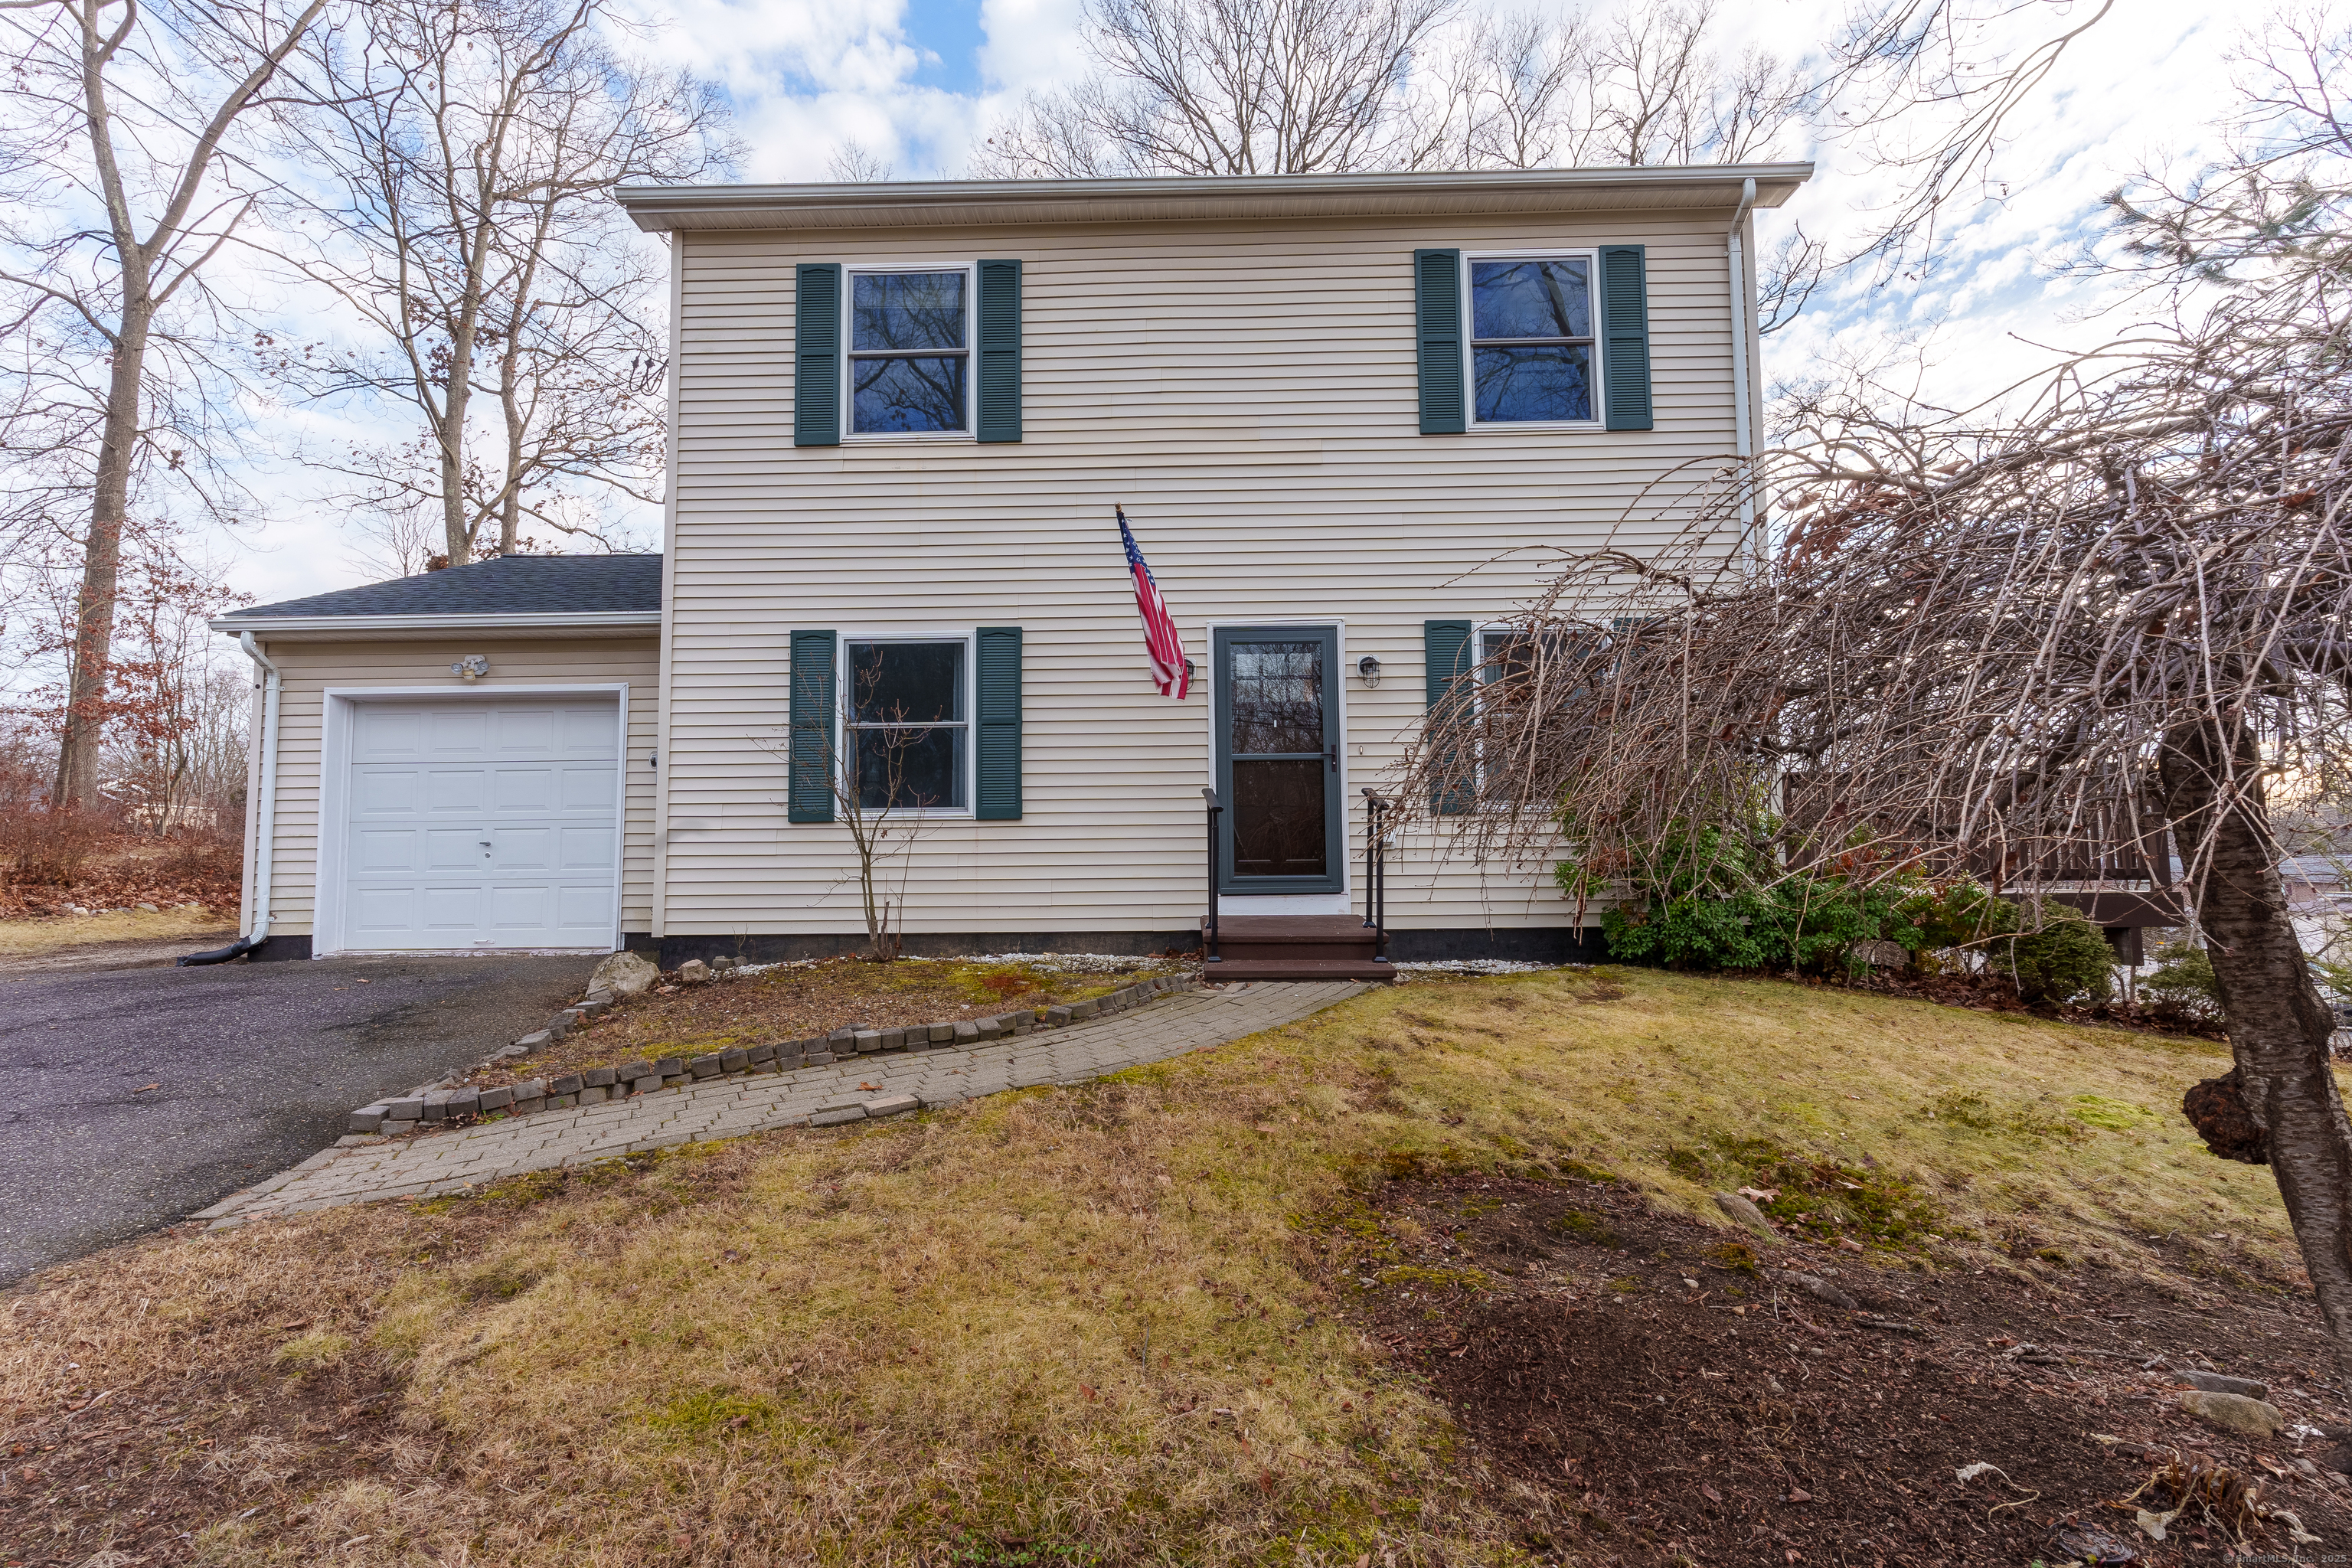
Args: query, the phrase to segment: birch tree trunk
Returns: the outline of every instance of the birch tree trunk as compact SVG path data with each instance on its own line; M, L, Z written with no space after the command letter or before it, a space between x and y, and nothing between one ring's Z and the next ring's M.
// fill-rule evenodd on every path
M2260 759L2250 727L2205 721L2179 725L2167 734L2159 766L2169 815L2182 843L2210 843L2211 858L2198 896L2198 914L2221 997L2235 1066L2200 1107L2197 1091L2191 1093L2191 1121L2223 1152L2210 1127L2233 1097L2260 1134L2345 1376L2352 1381L2352 1130L2329 1062L2332 1016L2319 996L2289 914L2267 820ZM2261 1154L2241 1142L2229 1156L2257 1161Z

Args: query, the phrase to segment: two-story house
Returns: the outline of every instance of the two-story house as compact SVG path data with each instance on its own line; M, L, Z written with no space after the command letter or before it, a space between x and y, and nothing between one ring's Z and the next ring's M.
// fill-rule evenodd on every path
M883 882L911 951L1155 951L1195 942L1212 872L1203 788L1217 794L1215 873L1223 915L1361 916L1365 803L1444 684L1498 646L1559 549L1598 540L1664 479L1716 468L1749 447L1759 395L1750 212L1786 202L1811 168L1783 164L1469 174L623 189L622 205L671 246L672 443L663 556L512 558L243 612L221 621L259 660L247 902L264 957L338 952L657 946L664 959L854 950L866 931L851 814L891 813ZM1449 853L1442 816L1398 834L1386 852L1390 955L1559 957L1591 949L1544 866L1491 866ZM1178 626L1193 678L1181 700L1154 685L1114 509L1124 509Z

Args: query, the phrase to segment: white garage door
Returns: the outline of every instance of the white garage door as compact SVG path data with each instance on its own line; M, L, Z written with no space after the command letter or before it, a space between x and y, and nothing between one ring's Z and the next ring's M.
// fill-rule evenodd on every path
M618 701L613 695L441 702L355 702L347 798L343 949L358 951L612 947L615 928L619 787Z

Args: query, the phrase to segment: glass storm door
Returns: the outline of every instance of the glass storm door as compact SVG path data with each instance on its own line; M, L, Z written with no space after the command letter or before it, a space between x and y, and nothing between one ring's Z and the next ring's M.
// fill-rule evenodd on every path
M1213 636L1216 786L1226 808L1220 820L1220 891L1234 895L1330 892L1342 889L1344 815L1340 794L1337 632L1332 626L1220 627Z

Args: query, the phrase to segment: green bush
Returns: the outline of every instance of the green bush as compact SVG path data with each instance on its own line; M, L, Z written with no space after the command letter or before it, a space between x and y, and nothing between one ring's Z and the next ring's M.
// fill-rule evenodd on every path
M1924 948L1953 945L2015 926L2015 909L1970 882L1938 886L1908 878L1865 883L1840 876L1788 872L1752 839L1709 827L1669 840L1652 864L1628 878L1633 896L1603 914L1602 925L1612 956L1629 962L1698 970L1865 971L1859 945L1883 940L1895 941L1915 958ZM1567 861L1555 873L1564 890L1574 891L1591 869Z
M2139 990L2158 1005L2170 1008L2200 1022L2216 1022L2221 1016L2221 995L2210 956L2203 949L2186 942L2168 943L2157 949L2158 968L2139 984Z
M2081 913L2067 905L2044 905L2039 926L1992 944L1996 963L2015 980L2021 997L2029 1002L2107 1001L2113 993L2115 955L2104 933Z

